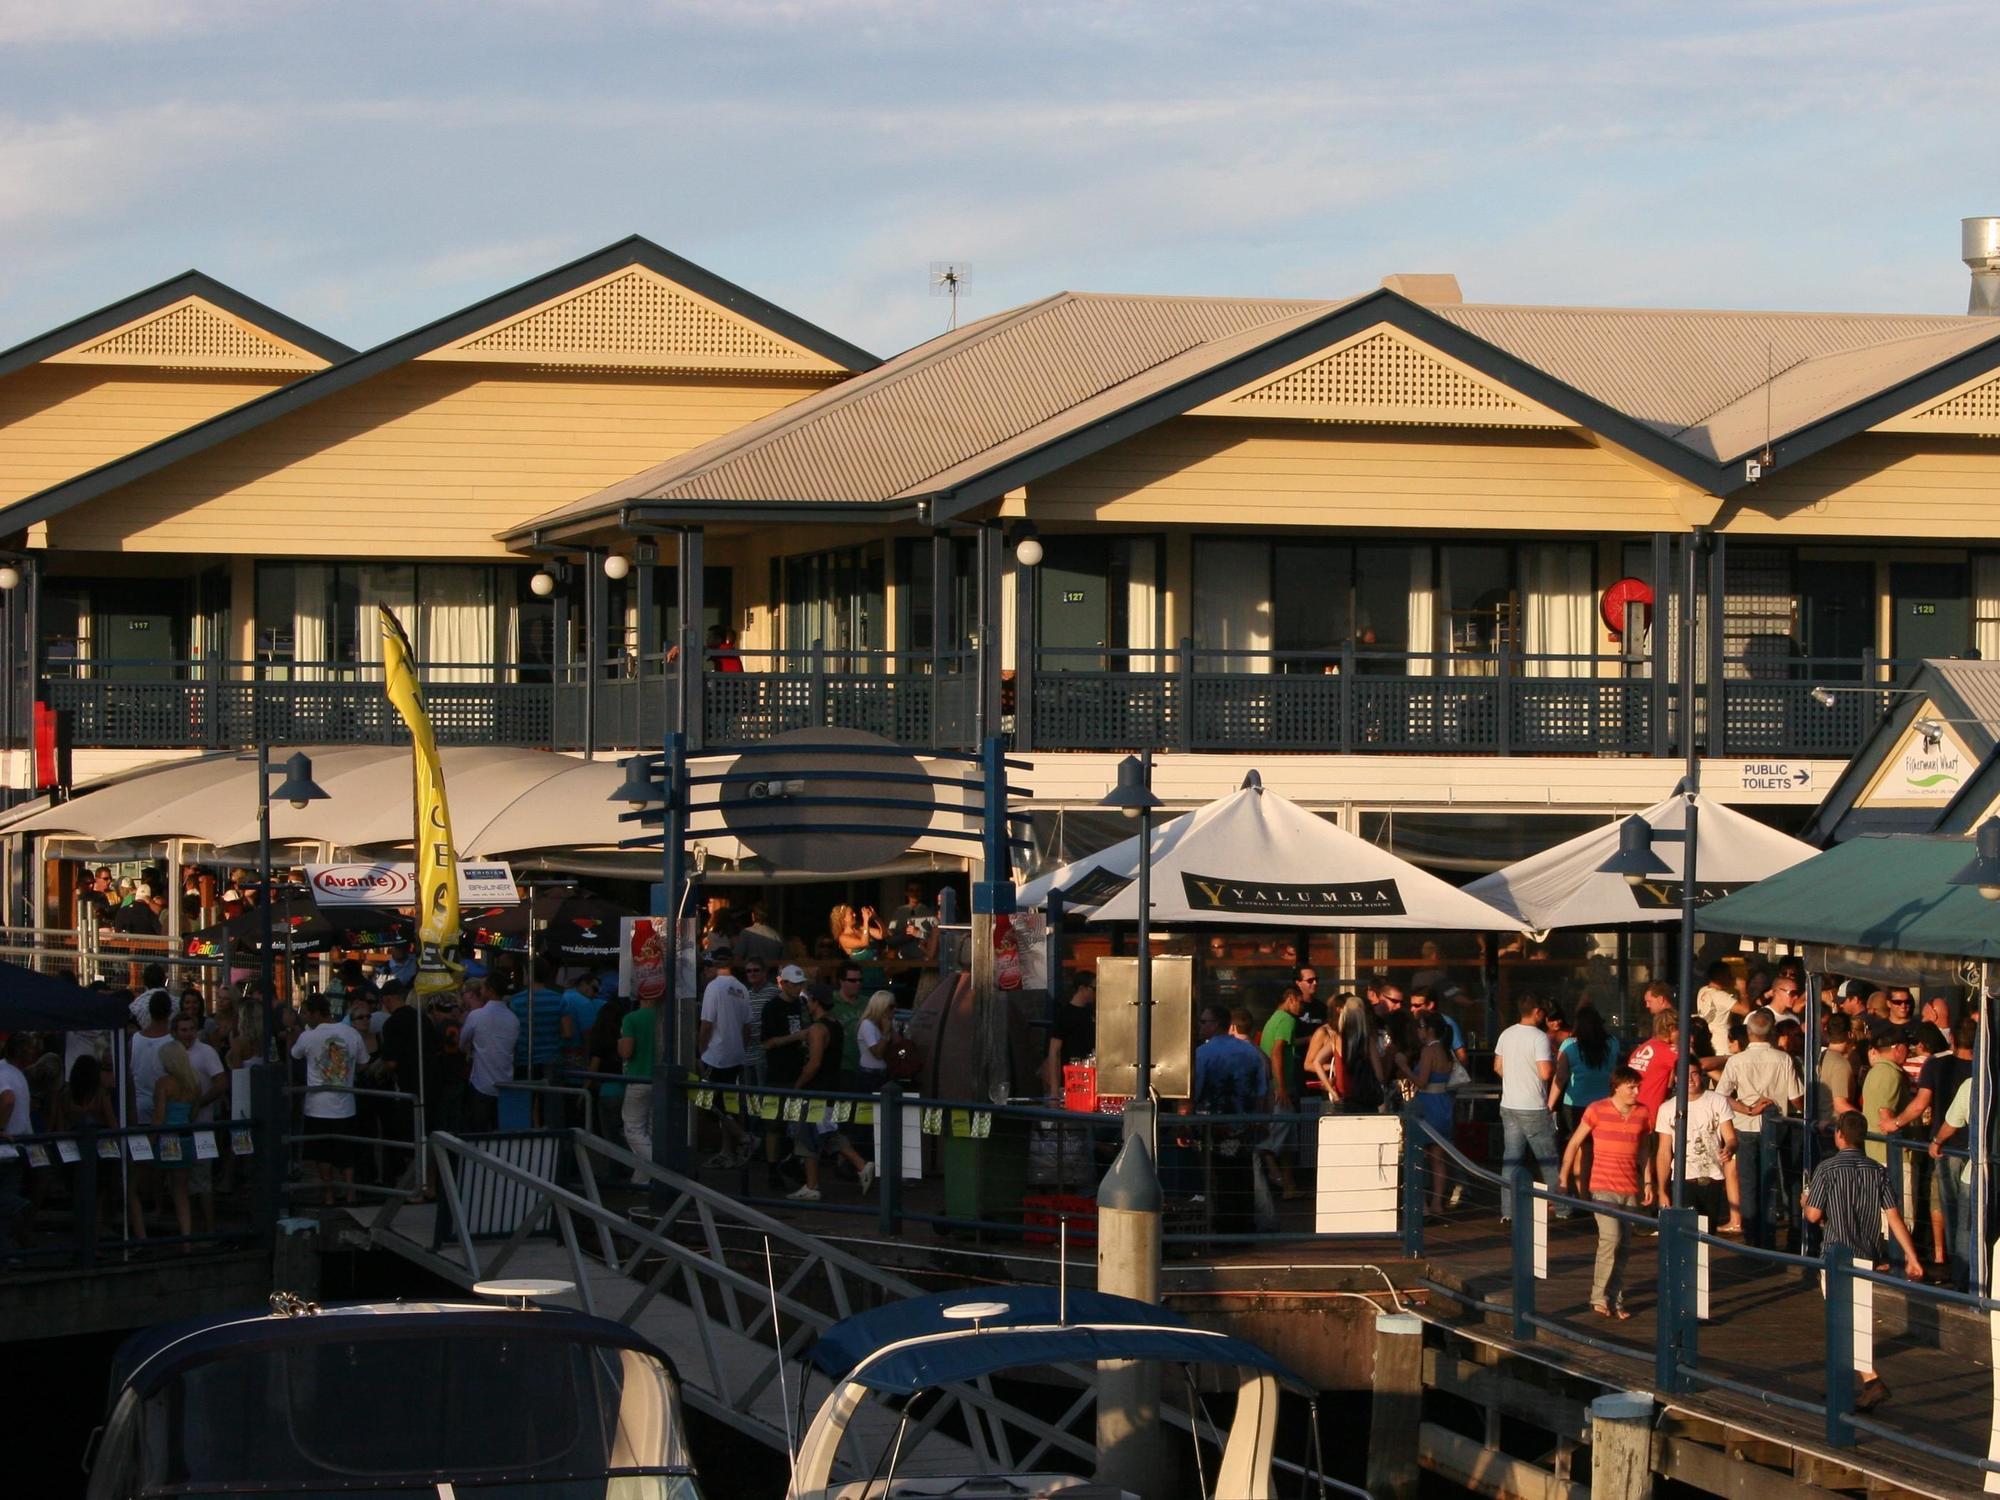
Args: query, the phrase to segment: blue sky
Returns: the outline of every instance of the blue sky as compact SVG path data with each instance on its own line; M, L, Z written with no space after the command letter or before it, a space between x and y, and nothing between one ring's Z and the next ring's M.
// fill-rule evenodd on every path
M926 288L931 261L968 261L967 317L1064 289L1345 296L1395 271L1455 271L1471 300L1962 312L1957 219L2000 209L2000 163L1981 125L2000 37L2000 6L1970 3L1768 0L1655 4L1374 3L1001 3L985 0L0 0L0 348L192 266L364 348L635 231L869 348L888 354L942 330L946 305Z

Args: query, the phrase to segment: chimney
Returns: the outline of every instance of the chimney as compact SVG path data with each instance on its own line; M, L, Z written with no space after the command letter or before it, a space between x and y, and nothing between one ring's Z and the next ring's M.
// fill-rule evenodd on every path
M1962 219L1962 258L1972 273L1968 311L1969 315L2000 316L2000 216L1983 216Z
M1381 283L1384 288L1420 304L1435 305L1457 305L1464 301L1455 273L1402 273L1384 276ZM1996 249L1996 265L2000 265L2000 249ZM1994 310L2000 313L2000 302L1996 302Z

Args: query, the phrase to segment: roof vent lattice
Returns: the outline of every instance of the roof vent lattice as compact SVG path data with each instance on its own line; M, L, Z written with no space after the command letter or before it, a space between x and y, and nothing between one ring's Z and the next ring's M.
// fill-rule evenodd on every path
M277 364L300 367L311 362L297 351L200 302L188 301L74 350L75 360L262 368Z
M819 364L812 356L727 315L658 277L635 268L459 345L464 354L565 361L578 359L703 361L722 366L743 363Z
M1236 398L1240 404L1308 404L1369 408L1453 409L1515 414L1523 410L1520 403L1427 356L1424 352L1386 333L1379 333Z

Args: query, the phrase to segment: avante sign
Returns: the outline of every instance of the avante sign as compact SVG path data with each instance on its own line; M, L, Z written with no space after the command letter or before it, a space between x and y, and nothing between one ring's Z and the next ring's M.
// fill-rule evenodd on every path
M1402 916L1407 911L1394 878L1343 884L1251 882L1183 872L1181 877L1189 907L1196 912L1260 914L1285 913L1303 916Z
M317 906L343 906L398 907L412 905L419 897L412 863L351 863L306 865L307 883ZM457 868L459 899L463 905L493 906L515 904L518 898L511 868L503 862L462 862Z

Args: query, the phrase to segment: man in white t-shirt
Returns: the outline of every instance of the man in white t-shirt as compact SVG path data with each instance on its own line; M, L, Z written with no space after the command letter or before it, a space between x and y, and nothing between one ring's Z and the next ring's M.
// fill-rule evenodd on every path
M349 1139L326 1139L330 1136L346 1137L354 1134L355 1098L351 1093L337 1091L356 1087L358 1070L366 1056L366 1045L359 1033L345 1023L332 1020L330 1003L324 995L313 995L304 1002L303 1013L307 1026L290 1048L291 1057L305 1059L307 1092L304 1099L305 1160L317 1163L324 1190L323 1204L333 1206L332 1182L337 1172L346 1189L346 1203L352 1204L356 1145Z
M1503 1131L1503 1166L1502 1221L1512 1218L1512 1177L1516 1166L1530 1150L1551 1192L1560 1192L1558 1177L1560 1158L1547 1097L1554 1066L1554 1051L1544 1027L1545 1011L1542 1001L1525 995L1517 1000L1518 1023L1505 1029L1495 1042L1494 1067L1501 1080L1500 1114ZM1562 1209L1556 1215L1567 1218L1569 1210Z
M465 1097L468 1131L491 1132L498 1129L498 1105L500 1084L513 1080L515 1069L515 1053L521 1029L521 1019L482 981L477 993L483 1002L467 1012L460 1024L460 1051L469 1058L468 1089Z
M163 988L152 991L144 1027L130 1038L128 1054L132 1109L129 1124L150 1126L153 1122L154 1088L163 1071L158 1054L172 1038L169 1026L173 1005L170 997Z
M227 1071L215 1048L200 1038L200 1026L193 1016L182 1014L173 1019L172 1034L188 1053L189 1061L201 1082L202 1092L192 1112L192 1120L197 1123L213 1123L219 1102L227 1098L229 1087ZM214 1230L214 1161L196 1154L190 1166L189 1191L199 1201L206 1234Z
M722 1085L734 1085L741 1081L748 1052L750 1029L749 993L740 980L723 972L707 983L701 1003L698 1050L705 1081ZM724 1147L706 1162L716 1168L736 1167L746 1161L748 1149L738 1113L731 1111L727 1096L717 1100Z
M1737 1136L1728 1100L1707 1088L1706 1075L1698 1060L1689 1060L1688 1115L1691 1123L1686 1150L1686 1205L1707 1218L1711 1231L1722 1229L1727 1219L1725 1179L1728 1165L1737 1151ZM1675 1134L1680 1120L1670 1095L1666 1106L1656 1116L1657 1149L1655 1182L1661 1184L1663 1193L1670 1193Z
M0 1057L0 1140L32 1134L31 1092L25 1070L33 1065L37 1054L36 1040L32 1033L18 1031L9 1036ZM22 1194L25 1178L25 1163L19 1153L25 1148L9 1145L9 1154L0 1161L0 1251L13 1248L12 1228L15 1220L28 1208L28 1199Z

